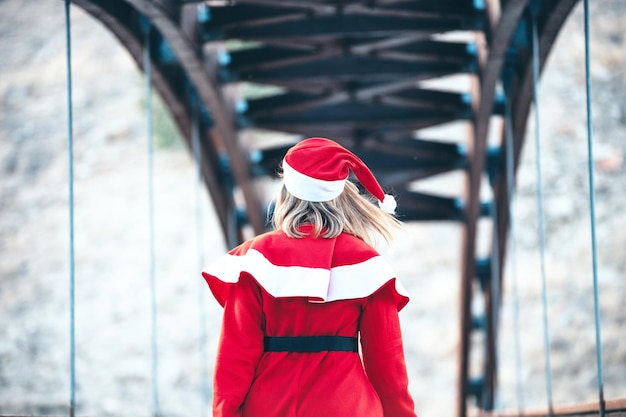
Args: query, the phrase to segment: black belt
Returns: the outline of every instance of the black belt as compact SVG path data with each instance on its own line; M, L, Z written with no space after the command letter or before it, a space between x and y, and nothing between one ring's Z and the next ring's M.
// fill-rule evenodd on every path
M286 337L272 337L266 336L264 339L264 350L267 352L298 352L300 353L330 351L335 351L358 352L358 341L356 337L336 336L308 336Z

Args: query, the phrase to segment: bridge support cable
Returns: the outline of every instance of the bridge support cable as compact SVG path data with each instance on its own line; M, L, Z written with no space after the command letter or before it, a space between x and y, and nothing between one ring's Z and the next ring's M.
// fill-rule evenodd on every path
M191 142L193 155L196 165L197 172L195 189L196 211L196 238L197 248L198 272L204 267L204 221L202 205L201 191L203 187L202 162L202 155L200 145L200 133L199 112L197 104L194 104L192 110ZM208 367L209 361L207 343L207 332L206 295L204 280L198 276L198 322L199 326L198 331L199 365L200 373L199 377L200 385L199 391L201 402L200 415L203 417L209 417L209 390Z
M151 60L150 42L151 36L151 24L148 20L143 20L142 30L144 35L143 50L143 61L145 77L145 94L148 164L147 162L148 192L149 252L149 267L151 318L151 343L152 401L153 417L160 417L158 381L158 333L157 310L156 281L155 231L154 212L154 150L153 127L152 100L152 83Z
M592 114L591 91L590 55L589 4L589 0L584 0L584 23L585 45L585 69L586 91L587 131L588 161L589 193L591 233L594 305L595 331L596 354L598 386L599 406L599 413L600 417L604 417L605 413L605 403L604 398L603 375L602 346L601 341L601 325L599 305L598 271L597 264L596 225L595 202L595 190L593 160L593 125Z
M493 244L490 263L491 268L490 273L489 306L491 319L489 320L487 340L488 340L487 350L488 356L487 361L487 368L485 371L485 377L489 385L485 392L487 396L482 402L490 408L487 409L493 409L496 403L497 386L498 353L497 348L499 339L498 335L499 317L501 301L501 281L498 250L499 246L498 241L498 216L495 198L490 205L493 228L492 232Z
M498 336L499 317L501 302L501 278L499 260L499 250L498 212L495 197L490 204L490 214L493 227L492 234L492 249L490 257L490 269L489 273L490 279L489 286L487 289L487 305L486 312L488 317L486 329L486 350L484 371L485 385L483 389L482 408L486 410L493 410L496 403L497 387L498 353L497 349L499 337Z
M67 138L68 160L68 192L69 222L69 311L70 315L69 336L70 352L69 350L70 373L70 393L69 416L74 417L76 405L76 395L75 348L76 344L75 333L75 263L74 220L74 164L73 141L73 108L72 85L71 46L70 0L65 0L64 4L65 18L67 85L67 122L68 134Z
M536 172L536 185L538 216L538 229L540 260L542 291L542 300L543 322L546 389L549 416L552 416L553 408L552 379L550 352L550 339L548 313L547 288L545 266L545 229L543 187L541 160L540 133L540 112L538 95L539 75L539 59L538 24L536 15L531 15L530 20L532 31L532 64L533 86L533 98L535 130L534 138L536 158L535 164Z
M520 326L519 303L519 297L517 265L516 227L513 212L513 208L515 191L514 142L511 109L510 102L507 100L505 111L505 136L506 158L505 162L506 170L506 176L508 195L508 220L509 236L508 243L509 271L511 283L512 297L512 305L515 369L516 389L517 411L521 414L524 409L524 393L522 379L522 368Z

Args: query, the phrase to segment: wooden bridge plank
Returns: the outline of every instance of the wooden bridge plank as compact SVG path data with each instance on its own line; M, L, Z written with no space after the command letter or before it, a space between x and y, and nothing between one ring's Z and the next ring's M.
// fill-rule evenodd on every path
M593 401L584 403L568 405L555 408L551 415L555 417L583 417L596 415L600 415L600 408L599 401ZM508 411L489 413L485 417L549 417L550 414L546 408L541 410L517 411ZM626 416L626 398L622 398L605 401L605 415L613 417L622 417Z

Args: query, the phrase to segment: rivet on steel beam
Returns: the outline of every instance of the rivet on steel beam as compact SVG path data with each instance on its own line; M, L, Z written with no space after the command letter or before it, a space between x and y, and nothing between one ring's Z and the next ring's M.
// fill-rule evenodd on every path
M259 164L263 159L263 152L258 149L254 149L249 152L249 158L251 163L254 164Z
M455 165L457 169L465 170L468 169L469 165L467 155L467 148L466 146L461 144L457 144L456 147L457 160Z
M468 382L468 395L476 398L477 402L480 404L485 385L484 378L482 377L475 377L470 379Z
M494 105L493 110L494 114L501 115L503 115L505 110L506 100L505 96L502 91L497 91L494 98Z
M485 170L488 176L489 182L492 187L495 186L495 183L497 176L501 170L502 166L501 149L499 146L490 146L487 150L487 155L486 159Z
M492 269L491 266L491 262L490 258L480 258L475 260L475 278L479 283L482 291L484 292L488 283L490 282Z
M460 198L455 198L454 201L454 206L456 210L463 211L464 209L464 203L462 199Z
M477 44L475 42L471 42L466 44L466 51L468 54L475 55L477 54L478 50Z
M201 117L201 121L202 125L208 128L212 127L214 125L214 121L209 110L205 107L207 106L202 105L201 108L201 114L200 112Z
M232 58L230 53L226 50L220 50L217 54L218 63L222 66L226 66L230 64L232 62Z
M247 111L249 107L248 105L248 101L242 98L238 99L235 103L235 110L238 114L242 114L246 112Z
M491 208L492 202L490 201L486 201L488 202L481 202L480 207L480 216L483 217L489 217L491 214Z
M206 23L210 21L211 19L211 13L210 9L206 4L202 3L198 5L197 10L197 18L199 23Z
M177 63L177 59L175 54L173 50L167 42L162 38L159 44L159 59L161 63L168 64L173 64Z
M224 152L220 152L219 155L219 164L221 172L225 174L230 174L231 172L231 167L230 160L228 154Z
M486 328L486 319L484 315L479 315L481 316L472 316L472 320L471 325L473 331L478 330L485 330Z

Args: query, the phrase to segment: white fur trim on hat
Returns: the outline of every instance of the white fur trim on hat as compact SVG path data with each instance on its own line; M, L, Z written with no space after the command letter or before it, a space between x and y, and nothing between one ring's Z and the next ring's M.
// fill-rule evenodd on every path
M395 199L392 195L386 194L385 193L384 199L381 203L381 201L378 202L379 207L384 211L388 213L393 214L395 211L397 207L397 203Z
M290 193L299 199L314 202L322 202L331 200L339 196L343 191L347 178L341 180L329 181L317 179L303 174L297 171L293 168L283 159L283 178L285 186Z

